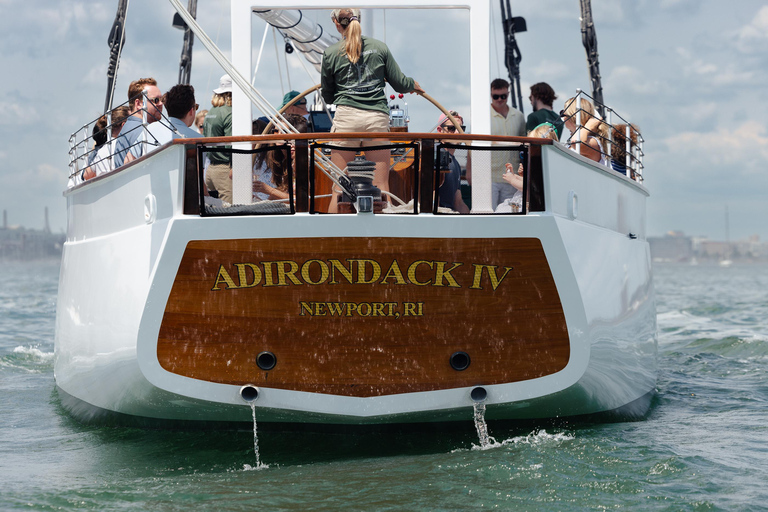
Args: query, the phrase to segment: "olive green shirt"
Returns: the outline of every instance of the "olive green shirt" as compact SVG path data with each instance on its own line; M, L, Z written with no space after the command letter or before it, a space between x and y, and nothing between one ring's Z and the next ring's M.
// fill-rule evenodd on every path
M396 92L407 93L414 89L415 83L413 79L404 75L389 50L386 44L375 39L363 36L362 41L361 57L355 65L351 63L343 51L344 39L326 49L323 56L321 71L321 90L324 101L329 104L344 105L365 110L371 110L389 113L385 91L385 79Z
M232 107L225 105L218 107L214 107L207 113L204 121L203 134L204 137L211 137L232 136ZM208 153L211 164L231 164L231 154L227 152L212 151ZM229 149L232 146L224 146Z

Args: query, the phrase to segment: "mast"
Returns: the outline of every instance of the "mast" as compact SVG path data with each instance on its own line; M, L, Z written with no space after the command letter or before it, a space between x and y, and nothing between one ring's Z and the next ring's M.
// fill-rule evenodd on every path
M114 96L115 80L119 64L120 55L125 42L125 22L129 0L119 0L116 16L108 39L108 43L110 48L110 58L107 75L107 91L104 112L111 110Z
M598 57L596 33L592 16L591 5L591 0L580 0L581 14L581 28L583 44L585 48L592 85L592 96L596 104L595 105L601 116L605 119L605 113Z
M523 32L527 30L525 19L521 17L512 17L510 2L509 0L500 0L502 20L505 42L505 65L507 69L510 80L510 96L512 107L513 107L523 112L522 94L520 87L520 74L519 65L522 59L519 48L516 42L515 32Z
M184 30L184 40L180 60L180 66L178 84L183 84L188 85L190 82L192 59L192 49L194 41L194 34L181 17L179 13L175 13L172 25L176 28ZM187 10L193 18L196 18L196 14L197 0L189 0Z

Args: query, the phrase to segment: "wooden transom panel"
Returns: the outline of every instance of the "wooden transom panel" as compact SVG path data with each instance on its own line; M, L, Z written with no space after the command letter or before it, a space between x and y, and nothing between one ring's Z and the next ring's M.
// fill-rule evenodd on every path
M206 381L236 385L251 384L272 388L348 396L365 397L522 381L556 373L567 365L570 353L566 324L560 299L540 241L536 238L480 239L331 237L327 238L219 240L190 241L185 249L164 313L157 346L158 362L169 372ZM458 351L468 353L470 365L460 372L450 365L451 356ZM269 370L260 369L256 358L265 351L274 355L276 364Z

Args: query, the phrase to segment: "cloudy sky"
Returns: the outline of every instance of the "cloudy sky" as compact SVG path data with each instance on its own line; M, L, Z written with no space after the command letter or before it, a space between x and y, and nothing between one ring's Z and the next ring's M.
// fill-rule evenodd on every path
M768 80L768 7L763 0L738 0L728 3L715 0L592 0L606 104L640 126L646 141L646 184L652 194L648 204L648 234L657 236L671 230L725 240L725 209L729 210L731 240L755 234L768 241L768 140L766 96ZM41 229L44 208L48 207L53 231L66 230L64 190L68 171L68 135L102 113L106 91L107 41L118 0L0 0L0 68L5 72L0 89L0 207L8 212L9 224ZM429 93L450 108L467 111L466 40L461 13L427 17L392 11L378 15L373 35L388 42L404 71L417 79ZM578 88L591 89L580 32L578 0L511 1L514 15L525 17L529 31L518 35L525 114L529 114L528 86L539 81L549 82L559 94L555 109ZM152 0L131 0L129 9L126 40L115 97L124 102L129 81L141 76L155 76L164 91L176 83L183 32L171 27L173 11L170 3ZM281 59L282 79L278 73L276 50L270 33L255 86L276 105L288 88L304 90L318 78L309 76L294 55L288 59L288 77ZM229 56L229 0L199 0L198 20L209 34ZM196 41L192 77L199 103L206 106L222 72ZM413 131L431 129L438 112L419 98L408 98ZM494 0L494 41L490 53L492 72L505 78L498 6ZM254 25L255 46L262 40L263 24ZM330 29L326 13L316 13L319 20Z

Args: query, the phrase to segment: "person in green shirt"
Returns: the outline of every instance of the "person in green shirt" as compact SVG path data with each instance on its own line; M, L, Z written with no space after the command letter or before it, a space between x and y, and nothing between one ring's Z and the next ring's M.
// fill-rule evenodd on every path
M526 131L530 132L543 123L553 123L557 134L557 141L561 137L563 129L563 122L559 115L553 111L553 102L557 97L554 90L547 83L541 82L531 86L531 93L529 97L534 111L528 115L526 125Z
M389 132L389 111L385 90L385 81L389 83L395 91L402 93L425 93L416 80L404 75L385 43L362 35L360 23L360 10L351 7L332 10L331 18L343 39L324 51L321 69L321 93L325 103L337 105L332 132ZM376 163L376 169L373 184L383 191L389 191L389 150L367 152L366 158ZM382 144L386 141L364 140L335 140L335 144L349 147ZM335 151L336 165L343 169L348 161L354 157L353 153Z
M204 120L203 133L205 137L232 136L232 78L228 75L223 75L220 80L220 85L218 89L212 90L214 94L211 101L212 107L208 112ZM217 191L221 200L232 205L232 165L231 152L212 151L207 153L210 162L205 171L205 182L209 191Z

